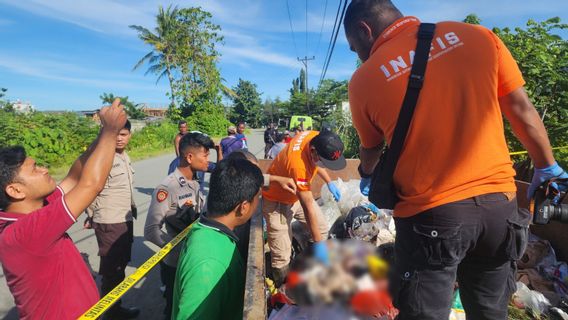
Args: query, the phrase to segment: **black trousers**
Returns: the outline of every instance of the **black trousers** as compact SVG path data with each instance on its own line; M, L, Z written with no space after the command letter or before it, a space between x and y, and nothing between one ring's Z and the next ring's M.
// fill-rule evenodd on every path
M160 271L161 279L164 284L166 288L164 294L166 301L166 305L164 311L165 319L171 319L171 315L173 306L173 299L174 291L175 279L177 268L172 267L162 262L160 264Z
M93 227L98 243L100 260L99 273L102 277L101 284L101 296L105 295L124 280L125 276L125 269L131 258L131 253L133 238L133 221L111 224L105 224L93 223ZM120 305L120 300L116 305Z
M269 142L270 143L265 143L264 155L264 159L268 159L268 154L270 150L274 145L273 143Z
M390 275L390 289L394 304L400 311L398 319L402 320L411 319L431 320L448 319L456 280L459 284L461 299L468 319L507 319L507 307L510 297L515 290L516 260L520 259L526 247L528 239L528 226L531 216L527 210L518 210L515 197L510 200L504 193L492 193L436 207L409 218L395 218L396 229L395 256L395 263Z

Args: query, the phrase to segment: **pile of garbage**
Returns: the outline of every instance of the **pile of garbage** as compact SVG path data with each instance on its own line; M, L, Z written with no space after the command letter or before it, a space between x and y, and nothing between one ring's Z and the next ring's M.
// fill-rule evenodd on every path
M323 185L318 203L330 228L329 241L330 265L324 265L313 259L308 252L302 252L294 258L287 280L282 288L275 288L268 278L267 283L269 290L270 320L302 319L394 319L399 312L393 305L387 289L388 285L387 274L388 266L393 260L394 242L396 233L392 211L379 209L370 202L359 190L359 180L343 181L339 178L335 183L342 195L340 201L336 202L327 187ZM525 314L531 319L559 319L568 320L568 265L564 262L557 261L555 253L549 242L531 234L526 252L518 264L517 290L514 294L510 311ZM459 288L455 293L449 320L465 320L465 313L459 297ZM526 319L513 317L509 319Z
M522 258L518 261L517 290L513 296L513 303L515 307L526 310L533 318L539 319L544 315L549 317L554 316L559 319L564 319L568 320L568 265L564 262L557 261L555 252L549 242L531 234L527 248Z
M324 217L330 227L330 238L337 239L355 239L372 243L377 246L388 243L394 242L396 232L394 222L392 210L379 209L369 202L368 198L361 193L359 187L360 180L355 179L345 182L339 179L334 182L341 192L342 196L339 202L334 201L333 197L326 186L322 187L319 203Z
M328 243L330 255L329 265L324 265L312 258L307 251L293 260L286 284L272 297L279 296L270 300L274 308L269 319L322 319L376 319L393 320L399 312L393 306L387 290L387 278L388 264L379 256L377 248L368 242L357 240L330 240Z

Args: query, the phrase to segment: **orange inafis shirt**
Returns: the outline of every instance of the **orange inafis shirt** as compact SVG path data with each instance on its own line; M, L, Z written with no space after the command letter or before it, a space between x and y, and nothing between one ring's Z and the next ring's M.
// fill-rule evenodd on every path
M309 142L320 133L317 131L304 131L294 137L273 161L267 174L292 178L296 183L298 191L310 191L311 182L317 171L317 167L311 162ZM263 190L263 198L272 201L287 204L292 204L298 200L297 196L285 190L277 183L272 182L267 190Z
M424 82L410 128L394 176L394 182L401 200L396 206L394 215L398 217L408 217L437 206L487 193L516 191L513 168L504 134L504 125L498 99L523 86L524 82L520 70L507 48L496 35L484 27L455 22L439 22L433 40ZM372 48L370 57L353 75L349 85L349 99L354 125L365 148L377 147L385 136L387 142L391 141L407 85L417 40L417 33L420 22L416 17L403 17L395 22L381 34Z

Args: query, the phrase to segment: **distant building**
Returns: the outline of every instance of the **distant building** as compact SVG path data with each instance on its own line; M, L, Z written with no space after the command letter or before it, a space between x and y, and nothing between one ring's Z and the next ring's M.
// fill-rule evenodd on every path
M99 110L100 109L94 109L96 110L91 110L77 111L77 114L81 116L83 116L89 118L98 123L100 123L100 119L98 114Z
M167 108L154 107L149 107L148 105L144 105L141 109L142 112L148 117L156 117L163 118L166 116Z
M12 103L13 110L18 113L29 113L35 110L34 106L31 103L27 102L23 102L19 100L15 101L17 102Z

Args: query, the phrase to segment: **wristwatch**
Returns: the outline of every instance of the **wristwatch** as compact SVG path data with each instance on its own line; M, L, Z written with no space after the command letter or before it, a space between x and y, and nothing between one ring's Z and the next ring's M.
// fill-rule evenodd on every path
M362 169L361 164L359 164L358 168L358 172L360 176L360 177L365 179L370 178L372 177L372 173L370 174L366 174Z
M269 187L270 183L270 175L268 174L263 174L263 187Z

